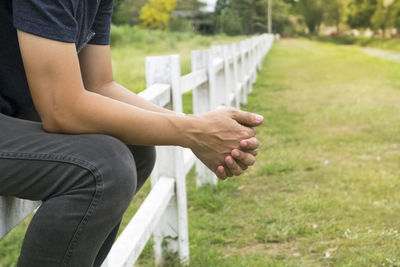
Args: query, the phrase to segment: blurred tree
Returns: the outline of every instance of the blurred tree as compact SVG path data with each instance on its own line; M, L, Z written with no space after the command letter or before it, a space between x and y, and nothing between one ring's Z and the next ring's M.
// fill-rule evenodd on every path
M243 33L243 30L242 25L238 19L237 18L237 17L231 9L225 9L227 10L223 10L220 16L220 31L221 31L229 35L239 35Z
M377 0L349 0L348 4L347 5L347 23L350 27L355 28L367 28L372 26L371 23L371 19L377 9Z
M290 0L289 1L283 0L273 0L272 11L272 20L273 32L278 33L285 34L289 33L290 34L295 32L295 30L290 19L294 17L294 16L295 15L291 14L291 10L292 6Z
M342 22L344 14L344 4L343 0L331 0L324 4L324 22L328 25L332 25L336 26L337 33L341 32L340 31L340 23Z
M390 25L395 28L397 29L397 33L400 34L400 0L395 0L393 4L390 7Z
M132 25L141 23L140 22L140 18L139 17L141 8L149 1L147 0L114 0L114 11L112 19L113 24L128 24Z
M384 6L383 2L381 1L382 2L378 3L377 8L371 19L371 24L374 30L381 30L382 34L382 38L383 36L384 38L386 29L389 25L390 21L389 11L388 8Z
M237 15L241 25L245 34L251 34L259 32L259 27L263 24L266 28L267 22L267 8L268 0L230 0L231 8L235 11L234 14Z
M155 29L160 29L164 30L167 28L170 15L176 8L176 0L149 0L149 2L141 8L140 13L141 26L146 28Z
M221 15L223 11L231 7L230 5L230 1L228 0L217 0L215 8L215 15Z
M177 10L191 11L191 12L195 13L200 11L202 7L205 7L206 5L205 3L199 0L178 0L177 3Z
M224 32L228 34L236 34L240 31L245 34L251 34L259 32L267 32L267 16L268 0L217 0L214 15L214 23L217 32ZM291 25L290 16L292 0L273 0L273 31L282 33Z
M321 24L323 20L324 16L324 7L325 7L322 2L322 0L298 0L296 4L296 9L299 14L303 17L306 25L310 33L315 33L317 29ZM328 0L331 1L333 0Z

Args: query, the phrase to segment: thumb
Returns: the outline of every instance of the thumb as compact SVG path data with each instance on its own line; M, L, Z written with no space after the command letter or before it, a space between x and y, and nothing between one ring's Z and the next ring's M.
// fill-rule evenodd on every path
M246 112L240 110L236 110L233 115L232 118L242 125L250 127L253 127L261 125L264 119L263 116L254 113Z

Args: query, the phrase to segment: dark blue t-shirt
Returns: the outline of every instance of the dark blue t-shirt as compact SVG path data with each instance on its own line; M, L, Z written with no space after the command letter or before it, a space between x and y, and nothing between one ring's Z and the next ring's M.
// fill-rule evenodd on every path
M19 116L33 108L32 101L24 69L18 44L16 29L43 37L64 42L75 43L78 52L87 44L108 45L110 42L110 31L111 19L113 8L113 0L4 0L0 0L0 113L10 116Z

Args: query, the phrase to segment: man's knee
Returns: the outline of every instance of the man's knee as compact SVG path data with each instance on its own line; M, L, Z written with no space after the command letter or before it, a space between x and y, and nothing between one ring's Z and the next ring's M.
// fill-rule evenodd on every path
M114 137L103 135L96 135L91 141L91 145L93 149L91 153L97 169L101 176L99 181L102 185L102 202L111 206L118 213L123 213L130 203L136 191L137 181L137 176L135 162L130 151L126 145Z
M156 159L156 150L154 146L145 146L143 150L143 159L144 163L142 169L143 167L143 177L140 177L145 179L148 177L149 177L154 167Z
M137 171L137 185L136 192L140 189L150 175L154 167L156 159L156 150L154 146L129 146L129 148L133 154L136 165Z

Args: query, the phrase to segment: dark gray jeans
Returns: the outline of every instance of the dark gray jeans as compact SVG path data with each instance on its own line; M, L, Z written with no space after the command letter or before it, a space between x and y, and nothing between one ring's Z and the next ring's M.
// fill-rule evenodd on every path
M40 123L6 116L0 114L0 195L16 197L33 200L43 200L42 204L34 216L25 236L18 264L21 267L45 267L60 266L83 267L100 266L110 249L117 233L121 219L135 194L143 184L153 168L155 159L155 147L128 146L112 136L96 134L77 135L51 134L43 131Z

